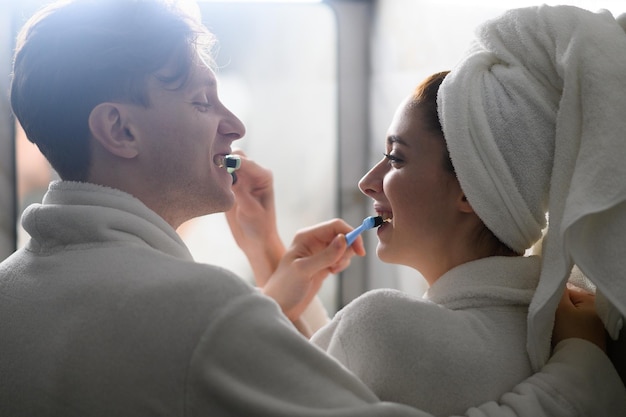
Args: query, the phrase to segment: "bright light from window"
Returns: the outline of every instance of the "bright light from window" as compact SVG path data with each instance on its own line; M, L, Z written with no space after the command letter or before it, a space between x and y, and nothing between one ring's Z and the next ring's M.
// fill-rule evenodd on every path
M199 2L227 3L319 3L323 0L196 0Z
M471 3L475 6L491 7L501 9L510 9L523 7L536 6L540 4L555 5L570 5L582 8L595 12L601 9L606 9L616 15L626 12L626 2L623 0L545 0L541 1L533 0L475 0ZM465 0L429 0L434 4L447 4L452 6L457 5L466 5Z

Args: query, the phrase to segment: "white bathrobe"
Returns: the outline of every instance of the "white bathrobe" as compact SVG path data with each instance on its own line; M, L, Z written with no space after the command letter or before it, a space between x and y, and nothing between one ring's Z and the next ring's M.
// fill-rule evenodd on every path
M539 278L540 261L538 257L493 257L471 262L455 268L445 274L431 287L423 300L392 290L377 290L364 294L338 313L330 324L311 339L351 370L371 388L381 399L409 404L437 415L460 414L470 406L496 398L509 391L520 381L533 374L526 350L526 319L529 305Z
M298 334L280 312L276 304L227 271L214 266L195 263L174 230L138 200L120 191L87 184L61 182L52 184L41 205L32 205L25 213L22 223L32 238L28 245L0 264L0 413L1 417L28 416L109 416L253 416L257 417L330 416L424 416L428 415L404 406L378 402L378 398L357 379ZM596 373L606 374L612 369L605 355L589 343L573 340L562 345L545 370L502 399L502 407L493 402L469 413L473 416L531 415L536 416L575 416L582 408L591 414L613 404L626 405L618 390L607 391ZM588 403L583 392L596 390L597 398ZM571 366L580 357L589 357L589 363ZM554 389L549 386L555 377L565 382Z

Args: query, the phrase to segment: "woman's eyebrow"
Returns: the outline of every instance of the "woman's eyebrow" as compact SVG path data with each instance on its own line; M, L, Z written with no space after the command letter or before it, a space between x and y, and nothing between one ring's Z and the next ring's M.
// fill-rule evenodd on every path
M399 136L395 135L391 135L387 137L387 144L391 145L392 144L398 144L406 146L408 146L407 142L406 142Z

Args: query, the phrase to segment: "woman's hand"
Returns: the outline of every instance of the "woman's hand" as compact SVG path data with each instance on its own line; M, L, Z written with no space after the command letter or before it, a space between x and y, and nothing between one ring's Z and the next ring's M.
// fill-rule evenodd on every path
M345 239L345 233L354 229L343 220L336 219L300 230L296 235L291 246L281 260L277 269L264 286L263 292L276 300L287 317L292 321L297 321L302 313L319 290L325 278L332 273L337 273L348 267L352 256L357 255L362 256L366 253L360 236L349 248Z
M264 287L269 277L276 269L285 251L284 245L279 235L277 225L272 172L246 157L242 151L234 151L233 153L241 156L242 161L241 168L236 171L237 181L233 186L233 190L236 200L235 204L225 215L232 234L237 244L244 252L252 268L257 286Z
M587 340L595 344L606 352L606 341L607 335L604 326L595 309L595 295L586 292L575 287L567 287L556 312L555 324L552 337L553 347L561 341L568 338L579 338Z

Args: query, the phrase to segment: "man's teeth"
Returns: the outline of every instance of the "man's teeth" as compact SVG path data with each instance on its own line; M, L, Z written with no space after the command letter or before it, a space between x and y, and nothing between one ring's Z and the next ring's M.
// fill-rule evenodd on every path
M219 168L223 168L225 165L225 159L224 155L215 155L214 159L213 157L213 161Z

